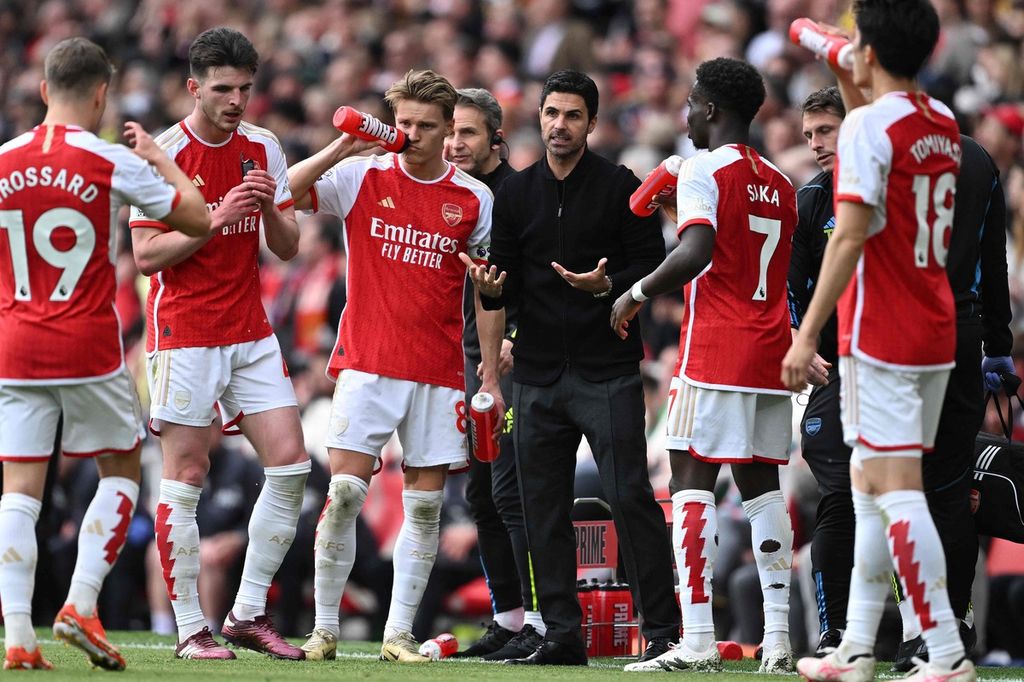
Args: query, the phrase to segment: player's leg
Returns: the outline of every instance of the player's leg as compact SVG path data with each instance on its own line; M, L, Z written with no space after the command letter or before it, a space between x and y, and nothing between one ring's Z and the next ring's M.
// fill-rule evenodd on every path
M60 412L59 399L55 389L5 386L0 392L0 458L3 462L3 487L0 499L0 603L4 619L5 669L48 669L53 666L42 657L32 625L31 606L34 591L37 556L36 525L41 509L47 469L53 449Z
M314 629L303 648L308 660L334 659L336 653L336 641L340 632L339 609L342 596L356 557L356 520L367 496L370 479L384 446L405 414L409 397L400 391L405 383L354 370L343 370L339 376L332 401L330 422L326 443L329 454L331 477L326 501L317 524L314 547Z
M836 647L846 626L846 616L854 554L854 517L850 479L850 448L844 443L840 415L840 379L837 367L829 373L829 384L813 389L801 423L802 441L802 454L817 482L820 494L811 549L811 558L821 635L816 654L824 656Z

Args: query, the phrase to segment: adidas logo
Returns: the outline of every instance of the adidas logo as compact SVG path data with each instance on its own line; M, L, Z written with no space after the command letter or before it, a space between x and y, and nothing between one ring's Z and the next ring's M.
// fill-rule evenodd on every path
M384 199L378 201L377 204L383 207L388 208L394 209L395 205L391 197L389 196Z
M791 569L791 564L784 559L782 557L766 568L767 570L774 571L786 571Z
M0 563L16 563L21 562L24 560L13 547L9 547L0 558Z
M199 174L198 174L192 178L192 184L197 187L201 187L205 186L205 182Z
M84 528L85 532L90 534L103 535L103 529L100 521L101 520L97 519L89 524Z

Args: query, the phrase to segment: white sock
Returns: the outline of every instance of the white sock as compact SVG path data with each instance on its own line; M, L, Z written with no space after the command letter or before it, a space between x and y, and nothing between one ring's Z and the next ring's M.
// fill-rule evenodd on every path
M872 495L853 489L852 498L855 515L855 560L851 575L850 593L847 612L847 624L838 653L841 659L848 661L854 656L865 655L873 656L874 647L887 593L890 588L889 576L892 570L892 564L885 539L885 528L881 513Z
M78 541L78 554L67 600L81 616L89 617L95 613L98 596L104 581L125 543L139 493L139 483L128 478L111 476L100 479L97 490L83 518Z
M888 522L887 530L888 544L904 596L911 604L929 652L929 662L944 668L950 668L965 655L958 631L958 622L952 611L948 595L944 552L923 492L919 490L898 490L878 496L877 504Z
M525 611L523 619L523 626L530 625L543 637L546 633L546 625L543 620L541 612L537 611Z
M325 505L317 525L314 548L315 568L314 583L315 627L329 630L337 637L340 633L339 608L346 583L354 563L356 548L356 520L368 494L368 484L356 476L341 474L332 476Z
M5 624L5 648L22 647L29 651L35 650L37 643L31 620L31 605L34 588L35 572L38 554L35 529L42 506L41 501L22 493L5 493L0 498L0 583L0 601Z
M921 635L920 626L912 605L904 594L898 604L899 611L902 623L902 641L906 642L915 638Z
M393 554L394 568L394 578L390 608L385 627L385 639L402 632L410 632L418 607L435 561L438 546L439 524L444 491L404 490L402 495L404 519L395 543Z
M712 575L718 547L717 526L717 512L713 492L692 489L677 492L672 496L673 510L673 528L672 537L679 579L679 590L682 618L685 623L683 640L692 651L703 651L714 644L714 628L712 612Z
M521 607L495 614L494 619L499 626L507 630L514 632L519 632L522 628L524 624L525 613L524 608Z
M177 625L179 643L204 629L206 623L200 605L197 584L200 567L199 531L196 519L196 508L203 489L184 483L163 478L160 483L160 493L154 522L157 547L164 577Z
M752 500L743 502L743 507L750 521L752 545L763 595L763 603L765 624L763 645L766 651L780 644L790 648L789 631L789 605L793 552L793 532L791 520L781 491L775 490L764 494Z
M253 508L248 529L248 544L239 589L231 612L237 621L248 621L265 614L267 594L273 579L294 539L296 527L301 510L306 479L311 469L311 460L295 464L264 468L265 480L263 488Z

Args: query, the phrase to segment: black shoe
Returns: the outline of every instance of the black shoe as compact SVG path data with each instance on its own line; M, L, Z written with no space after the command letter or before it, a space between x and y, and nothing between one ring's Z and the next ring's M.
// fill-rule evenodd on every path
M588 666L588 661L586 651L581 645L571 645L547 640L543 640L533 653L523 658L505 660L505 664L516 665L539 665Z
M896 658L890 672L908 672L918 665L913 661L914 657L926 662L928 659L928 654L927 647L922 636L919 635L913 639L901 642L897 650Z
M483 660L492 661L501 661L525 658L534 652L543 642L543 638L532 625L526 624L520 632L515 634L503 647L492 653L482 656Z
M966 657L973 660L974 649L977 644L977 632L975 626L968 626L962 619L959 623L959 634L965 650Z
M821 659L836 649L840 645L844 631L840 629L829 629L822 633L816 649L813 656Z
M654 659L668 651L673 641L667 637L655 637L649 641L645 649L638 658L638 662L643 662Z
M454 658L479 657L496 652L504 647L517 633L502 627L496 621L492 621L484 634L473 644L463 651L457 652L450 657Z

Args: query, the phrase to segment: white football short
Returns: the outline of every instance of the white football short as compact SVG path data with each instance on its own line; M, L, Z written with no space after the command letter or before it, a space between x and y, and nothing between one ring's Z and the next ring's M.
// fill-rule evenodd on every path
M238 434L237 426L244 416L283 407L296 406L297 401L276 336L271 335L260 340L217 347L178 348L158 351L148 354L147 363L150 398L150 429L158 436L161 421L190 426L205 427L214 422L219 408L222 417L224 434Z
M0 461L45 461L50 457L54 447L58 421L64 415L61 446L64 455L72 457L90 457L107 453L129 453L137 447L145 433L139 400L132 377L125 367L117 374L101 381L69 385L25 386L0 385Z
M325 443L327 447L355 451L378 458L392 434L396 431L402 447L405 466L426 467L447 464L454 470L468 466L466 433L467 419L464 391L373 374L345 368L339 375L333 398L329 428Z
M929 451L933 449L950 370L915 372L891 370L867 363L850 356L840 357L839 365L841 380L841 415L845 442L851 447L857 446L860 459L879 457L920 457L923 451Z
M677 376L672 379L669 395L668 434L665 446L671 450L687 451L699 460L716 463L749 463L754 461L778 464L788 464L792 433L792 403L789 395L761 394L703 388L689 384Z

